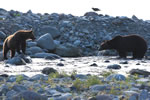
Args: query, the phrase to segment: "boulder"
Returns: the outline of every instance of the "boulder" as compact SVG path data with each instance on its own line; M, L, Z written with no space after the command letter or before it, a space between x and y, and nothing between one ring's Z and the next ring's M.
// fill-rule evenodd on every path
M32 91L25 91L21 92L17 94L12 97L9 97L5 100L47 100L47 97L46 96L42 96L39 94Z
M51 35L48 33L47 33L43 35L37 40L37 45L42 48L45 49L52 51L53 50L57 47L56 46Z
M33 55L31 55L31 57L36 58L43 58L47 59L51 57L52 58L60 57L58 55L50 53L37 53Z
M77 57L81 56L81 52L79 48L69 44L70 45L64 45L66 46L61 45L57 46L55 52L57 55L64 57Z
M58 71L53 68L47 67L43 69L42 72L44 74L49 75L51 73L56 73Z
M29 51L30 51L32 55L38 53L44 52L40 47L34 46L35 47L31 47L26 50Z
M113 75L109 75L106 79L106 81L111 81L115 79L115 80L120 81L125 81L126 79L127 78L123 75L119 74L111 74Z
M4 32L0 31L0 39L4 40L6 38L6 34Z
M143 70L139 69L132 69L132 71L131 69L129 73L132 75L136 74L140 75L144 75L146 77L150 75L150 72L148 71Z
M53 38L58 38L56 37L60 36L60 33L56 27L48 26L44 26L40 28L40 32L42 35L46 33L50 33Z

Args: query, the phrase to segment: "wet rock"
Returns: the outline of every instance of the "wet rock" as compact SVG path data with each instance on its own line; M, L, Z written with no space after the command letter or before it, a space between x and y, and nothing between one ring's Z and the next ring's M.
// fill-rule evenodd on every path
M131 69L129 73L132 75L136 74L141 75L145 75L143 76L148 77L150 74L150 72L139 69L132 69L132 71Z
M70 45L64 45L66 46L60 45L57 47L56 48L56 49L55 53L60 56L65 57L79 57L80 55L80 49L79 48L69 44Z
M120 64L128 64L128 61L121 61Z
M64 66L64 64L62 63L58 63L57 66Z
M121 69L121 66L117 64L112 64L114 65L108 65L107 68L110 69Z
M95 63L94 63L89 66L99 66Z
M45 49L52 51L53 50L57 47L56 46L51 35L48 33L47 33L43 35L37 40L37 45L42 48Z
M47 67L43 69L42 72L44 74L48 75L52 73L56 73L58 71L53 68Z
M120 81L125 81L126 79L127 78L123 75L119 74L111 74L113 75L109 75L106 79L106 81L111 81L115 79L115 80Z
M26 62L20 57L13 57L12 59L8 59L6 62L6 64L19 65L26 65Z
M75 78L83 79L87 79L89 77L86 75L81 74L77 74L76 73Z
M32 91L25 91L21 92L17 94L12 97L9 98L8 96L8 99L5 100L23 100L21 99L26 100L47 100L47 97L46 96L42 96L39 94Z

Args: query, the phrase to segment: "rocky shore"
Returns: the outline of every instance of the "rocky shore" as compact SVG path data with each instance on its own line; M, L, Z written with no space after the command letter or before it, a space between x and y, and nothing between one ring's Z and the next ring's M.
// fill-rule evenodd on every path
M113 17L108 15L104 15L98 14L94 12L88 12L86 13L82 16L74 16L70 14L69 15L63 14L54 13L50 14L47 13L43 14L36 14L31 12L33 11L28 11L27 13L23 13L18 11L7 11L1 8L0 11L0 38L2 42L5 37L15 32L20 29L33 29L36 37L37 38L36 43L34 42L29 45L34 47L29 49L30 50L35 50L37 51L33 53L42 52L52 52L52 51L61 56L81 56L79 55L86 56L97 55L99 44L104 40L108 40L117 35L137 34L143 37L148 43L149 46L150 44L150 39L149 41L150 35L150 25L149 21L143 21L142 19L138 19L134 14L132 18L125 17L123 16ZM44 40L47 41L47 44L51 44L47 47L43 46L42 44L45 44ZM32 53L34 52L28 52L30 53L28 54Z
M0 9L0 45L2 50L2 45L5 38L18 30L23 29L33 29L36 37L35 41L27 40L27 46L26 51L27 55L16 55L13 59L3 60L2 53L1 51L0 56L0 100L149 100L150 98L150 76L149 59L145 58L141 60L133 60L129 57L126 59L117 59L115 51L104 51L99 53L103 55L97 56L98 52L99 44L104 40L108 40L117 35L137 34L143 37L147 42L149 47L150 43L150 22L139 19L135 16L131 18L123 17L113 17L108 15L104 15L98 14L94 12L88 12L81 16L77 16L62 14L55 13L51 14L46 13L44 14L35 14L30 11L24 13L17 11L7 11L3 9ZM146 55L149 56L149 49ZM106 55L108 56L101 56Z

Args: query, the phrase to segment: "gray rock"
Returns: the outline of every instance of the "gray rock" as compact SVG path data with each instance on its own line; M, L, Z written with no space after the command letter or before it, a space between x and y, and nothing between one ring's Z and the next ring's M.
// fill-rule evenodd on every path
M99 15L95 12L88 12L83 15L85 16L97 16Z
M42 35L46 33L50 33L53 38L58 38L56 37L60 36L60 33L56 27L46 26L44 26L40 28L40 31Z
M46 56L45 59L50 60L60 59L61 57L57 55L53 54L55 55Z
M120 81L125 81L126 79L127 78L123 75L119 74L111 74L113 75L109 75L106 79L106 81L111 81L115 79L115 80Z
M138 100L138 94L136 93L137 94L132 94L129 98L129 100Z
M16 76L12 75L8 77L7 82L15 82L16 80Z
M110 69L121 69L121 66L117 64L112 64L114 65L108 65L107 68Z
M26 87L22 85L17 85L17 84L13 86L12 89L17 92L21 92L27 90L27 88Z
M55 49L56 47L56 46L51 35L48 33L47 33L43 35L37 40L37 45L42 48L45 49L50 50L50 51Z
M87 79L89 77L86 75L81 74L77 74L76 73L75 78L83 79Z
M73 96L72 95L71 93L66 93L62 95L62 96L54 98L54 100L71 100Z
M17 93L19 94L12 96L14 97L10 97L7 99L5 100L23 100L21 99L26 100L47 100L47 97L46 96L42 96L39 94L32 91L24 91L20 93Z
M12 91L9 91L5 94L7 95L5 96L10 98L17 94L17 92L13 90L10 90Z
M7 85L3 84L0 86L0 96L4 95L2 94L7 95L5 94L9 91L9 87Z
M53 68L47 67L43 69L42 72L44 74L49 75L51 73L56 73L58 71Z
M26 65L26 62L20 57L13 57L12 59L8 59L6 62L6 64L19 65Z
M55 88L56 90L62 93L72 92L71 91L71 89L67 87L63 86L61 86L57 85Z
M146 77L150 75L150 72L148 71L143 70L139 69L132 69L130 72L131 75L137 74L140 75L144 75Z
M114 100L111 96L107 95L97 95L96 98L96 100Z
M28 43L27 41L27 47L32 47L37 46L37 42L33 42L29 41Z
M97 92L104 91L106 88L106 86L102 85L92 85L94 86L90 86L90 91L93 92Z
M0 31L0 39L5 39L6 38L6 34L4 32Z
M33 54L31 55L38 53L44 52L40 47L34 46L35 47L31 47L27 49L29 51Z
M139 100L145 100L149 99L148 91L146 90L142 90L139 96Z
M68 45L64 46L60 45L56 47L56 49L55 53L60 56L65 57L77 57L81 56L81 52L79 48L72 45Z
M43 80L48 80L48 76L45 76L41 74L36 74L38 75L35 75L29 78L29 82L30 81Z
M30 57L37 58L46 58L50 57L55 58L57 55L58 57L58 55L50 53L37 53L33 55Z

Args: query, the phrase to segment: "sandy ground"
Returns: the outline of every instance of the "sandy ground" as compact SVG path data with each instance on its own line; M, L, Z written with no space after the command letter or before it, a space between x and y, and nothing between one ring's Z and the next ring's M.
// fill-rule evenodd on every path
M99 75L104 71L108 71L110 70L106 68L108 67L106 66L114 64L119 64L121 67L121 69L117 70L112 70L122 74L127 75L130 70L136 68L145 70L150 71L150 60L144 59L140 60L122 59L116 59L116 57L108 57L100 56L102 57L95 56L91 56L93 57L88 57L70 58L61 58L64 60L59 59L53 60L47 60L39 58L32 58L32 63L25 65L17 65L19 66L13 65L5 65L3 61L0 62L1 69L0 70L0 74L6 74L13 75L20 74L24 74L28 76L32 76L38 74L40 74L42 69L46 67L51 67L56 69L60 72L72 73L75 69L79 74L86 74ZM124 62L126 61L129 63L127 64L120 64L120 62ZM64 66L58 66L59 62L60 63L64 64ZM98 66L91 66L92 64L96 64ZM105 61L109 61L110 62L105 62Z

